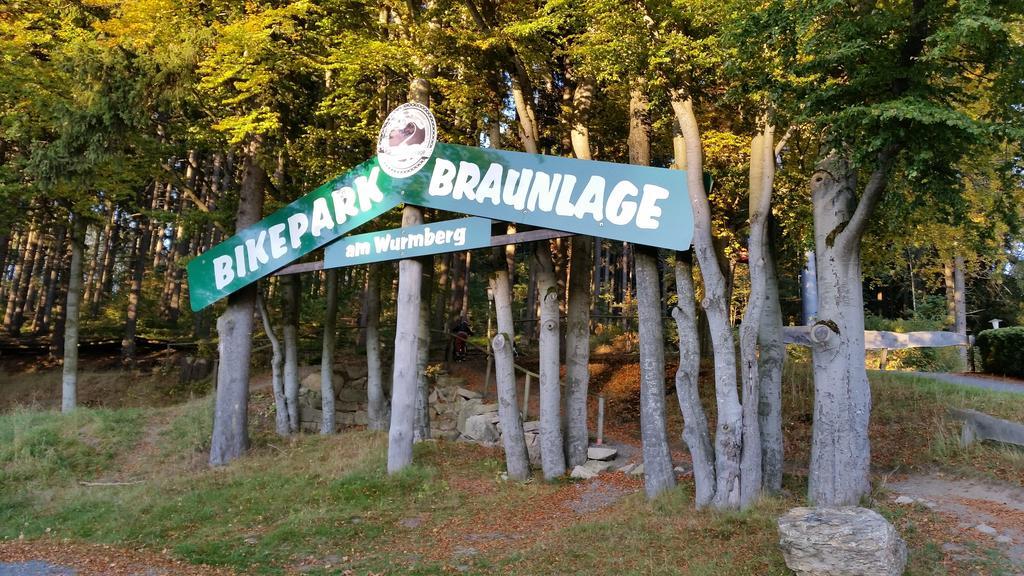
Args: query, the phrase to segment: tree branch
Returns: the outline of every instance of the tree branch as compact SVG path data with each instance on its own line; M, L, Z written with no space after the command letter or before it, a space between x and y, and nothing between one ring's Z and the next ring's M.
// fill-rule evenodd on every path
M875 169L870 176L858 203L855 212L837 239L837 244L849 245L862 237L870 217L885 191L889 174L899 149L896 145L891 145L879 152Z

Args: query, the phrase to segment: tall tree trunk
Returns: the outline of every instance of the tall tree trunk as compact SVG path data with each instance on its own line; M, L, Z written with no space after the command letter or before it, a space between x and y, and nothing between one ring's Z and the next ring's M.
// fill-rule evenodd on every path
M122 362L129 367L134 367L136 348L136 334L141 293L146 263L149 255L147 251L150 242L151 228L145 218L139 220L138 226L141 233L136 241L133 256L133 271L127 306L125 328L122 344Z
M418 379L416 371L418 353L422 273L422 263L415 259L404 259L399 262L399 277L392 385L391 418L387 468L389 473L398 472L412 463L413 432L415 415L415 403ZM407 204L403 210L402 227L421 225L423 221L422 210Z
M687 184L694 216L694 248L704 282L705 293L702 305L709 323L714 354L717 414L717 427L715 436L716 480L715 506L719 508L737 507L740 502L740 462L742 447L742 409L737 390L737 375L734 338L728 315L726 280L719 263L713 242L709 204L703 180L703 159L699 128L694 114L692 101L673 94L672 105L685 140L687 163Z
M31 277L32 268L35 260L35 254L38 247L40 232L32 226L28 233L25 247L21 254L21 258L15 267L4 318L4 328L14 337L20 332L19 311L23 305Z
M260 291L257 291L257 309L261 319L265 334L270 342L272 351L271 363L272 375L272 388L275 405L275 419L276 433L282 437L290 435L289 419L284 391L283 372L284 357L280 340L273 328L265 302Z
M298 274L281 276L282 304L284 314L282 328L284 351L284 383L285 397L290 431L294 433L298 432L300 423L298 401L299 390L298 357L298 336L300 309L300 283Z
M502 429L502 439L505 451L508 477L513 480L524 481L530 477L530 465L519 408L513 350L515 338L512 314L512 295L508 272L504 264L507 251L496 248L493 253L494 263L494 271L490 280L495 305L497 332L492 341L498 399L499 417ZM513 249L510 244L507 250Z
M634 259L636 270L640 349L640 410L645 493L648 499L652 499L675 486L675 478L666 430L665 409L665 378L664 335L662 323L660 285L657 270L657 250L646 246L635 246Z
M532 346L536 333L537 309L537 269L533 266L529 266L527 272L528 276L527 283L527 296L526 305L523 311L523 329L521 337L524 347Z
M534 244L533 263L537 270L537 287L540 303L540 320L541 326L539 342L540 431L541 455L544 478L550 480L564 475L566 470L560 413L560 376L559 353L560 326L558 300L559 296L550 249L549 242L538 242Z
M766 299L765 267L768 218L770 214L774 172L774 127L765 123L761 132L752 138L749 171L750 236L748 241L750 293L740 330L740 344L742 387L742 423L743 431L741 465L741 507L749 507L760 497L762 486L762 445L760 425L760 378L758 358L757 341Z
M656 248L635 245L633 262L635 269L640 355L640 412L645 494L650 500L675 486L675 478L668 442L665 417L665 378L664 335L662 323L662 303L657 265L658 253ZM630 119L628 141L630 164L645 166L650 165L650 134L649 103L640 82L635 82L631 90L629 107Z
M679 363L675 379L677 398L684 421L683 436L691 454L695 485L695 503L698 509L713 503L716 488L715 457L711 442L707 418L699 394L700 349L697 327L696 298L693 281L692 251L676 253L675 273L677 297L677 304L672 313L675 320L679 339Z
M822 161L811 178L817 273L819 317L812 330L815 398L809 481L809 500L816 505L856 505L869 490L870 446L868 431L871 403L871 395L865 369L863 300L860 251L862 236L875 206L884 191L886 179L896 153L896 149L888 149L879 154L878 164L852 214L856 178L847 161L834 155Z
M418 330L418 346L416 362L417 382L415 410L414 441L421 441L431 439L430 428L429 383L426 374L426 370L429 359L430 335L430 309L429 304L432 299L433 273L433 256L420 259L425 271L421 285L421 294Z
M380 317L380 286L381 264L371 264L368 268L366 291L366 354L367 362L368 418L370 430L387 430L387 413L386 398L383 390L380 351L379 323Z
M37 308L35 317L32 322L33 329L37 335L45 334L49 329L50 317L52 316L53 302L57 293L57 284L66 254L67 248L68 227L60 224L53 236L53 241L46 255L46 265L43 270L43 284L44 292Z
M70 266L66 304L62 377L62 413L68 413L75 409L77 402L77 374L79 330L79 312L82 289L83 263L83 254L86 231L86 223L82 217L75 215L74 219L72 239L72 252Z
M334 357L336 345L336 331L338 307L338 268L334 268L326 270L326 307L324 320L321 359L321 381L322 411L321 434L332 434L336 431L335 416L335 395L333 378L334 372Z
M954 262L953 274L954 280L954 331L966 338L967 332L966 303L965 270L965 263L962 254L956 254ZM958 350L961 362L962 369L966 370L968 365L968 351L966 347L960 346Z
M518 55L512 53L511 58L515 68L510 75L511 81L513 100L517 113L520 129L519 133L525 152L533 154L538 154L539 130L533 100L533 91L526 67Z
M566 349L565 434L567 466L571 468L586 463L589 438L587 422L587 397L589 384L590 328L590 316L593 288L591 283L594 239L586 236L574 236L571 241L566 322ZM594 90L594 82L588 79L581 82L573 92L573 121L570 136L575 156L583 160L591 160L589 132L586 122L589 116Z
M120 228L117 221L117 210L116 205L112 205L112 210L109 233L106 234L107 240L105 244L104 256L98 278L98 289L92 292L92 299L88 302L90 306L90 316L94 317L98 315L100 306L103 298L111 293L114 279L117 250L120 234Z
M760 386L759 409L762 456L762 486L768 493L778 493L782 487L784 457L782 427L782 373L785 357L785 346L782 336L783 322L779 298L778 281L773 250L773 234L769 233L769 242L764 254L765 284L765 302L758 333Z
M392 385L391 417L387 469L389 474L396 473L412 463L415 419L415 409L418 380L417 368L419 355L419 335L421 320L421 296L423 276L423 265L418 259L404 259L399 262L398 290ZM412 79L408 96L410 101L429 106L431 89L429 81L424 76ZM402 228L423 224L423 210L407 204L402 212Z
M457 252L452 254L451 280L449 311L449 316L444 325L447 333L445 358L446 362L454 361L454 342L451 335L454 334L454 327L459 320L466 312L463 307L464 295L467 288L466 283L466 275L468 252Z
M36 333L41 335L51 330L51 323L54 316L53 311L56 304L61 280L61 272L64 268L67 256L67 226L59 226L52 265L50 267L45 299L41 308L42 314L37 323Z
M257 293L257 284L252 284L228 297L227 308L218 320L219 356L214 422L210 453L210 465L215 466L224 465L243 455L248 448L247 413L254 309ZM243 161L242 182L236 216L236 230L240 230L259 221L262 211L267 175L258 160L259 147L258 142L251 142Z

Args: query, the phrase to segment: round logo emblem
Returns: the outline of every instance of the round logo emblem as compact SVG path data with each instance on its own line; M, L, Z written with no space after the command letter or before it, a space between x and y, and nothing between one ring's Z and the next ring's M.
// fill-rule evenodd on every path
M436 121L427 106L416 103L408 103L400 106L389 114L379 134L377 146L378 162L382 170L391 177L404 178L413 175L423 167L432 155L437 139Z

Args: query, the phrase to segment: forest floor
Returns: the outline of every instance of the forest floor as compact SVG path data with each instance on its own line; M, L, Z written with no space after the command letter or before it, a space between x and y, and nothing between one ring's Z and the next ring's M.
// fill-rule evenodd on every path
M330 438L311 435L282 440L273 435L272 398L256 378L251 406L252 450L246 458L222 470L205 467L211 424L211 398L184 390L167 375L94 370L83 381L83 394L93 405L66 418L52 411L51 374L1 375L0 399L10 398L9 387L35 389L31 408L0 406L0 574L154 575L177 574L787 574L777 543L775 517L803 502L810 431L810 377L800 365L787 367L785 391L787 470L783 495L764 499L750 511L722 513L692 510L692 477L679 475L680 488L651 503L644 499L640 479L615 472L587 481L509 483L501 480L501 451L453 441L417 444L414 467L397 476L384 475L386 435L354 429ZM970 408L1024 422L1024 396L961 387L900 374L871 374L875 404L871 428L875 477L872 505L894 523L911 547L910 574L1017 574L1024 500L1024 454L984 443L961 449L955 422L945 416L949 407ZM597 357L591 365L593 388L606 394L609 416L605 437L625 448L639 445L635 408L637 365L628 357ZM669 395L670 436L676 464L688 464L674 395ZM451 367L482 391L481 367L472 362Z

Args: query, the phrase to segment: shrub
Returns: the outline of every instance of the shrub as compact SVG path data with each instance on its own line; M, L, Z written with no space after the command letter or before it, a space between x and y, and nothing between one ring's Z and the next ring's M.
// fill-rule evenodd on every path
M978 334L976 344L980 352L984 372L989 373L1024 377L1024 327L1010 327L1005 328L985 330Z

